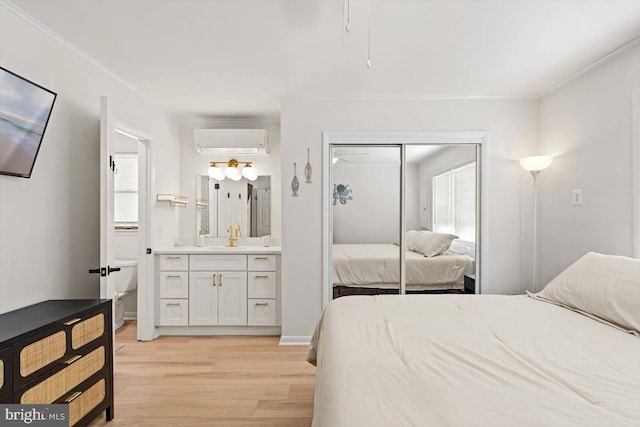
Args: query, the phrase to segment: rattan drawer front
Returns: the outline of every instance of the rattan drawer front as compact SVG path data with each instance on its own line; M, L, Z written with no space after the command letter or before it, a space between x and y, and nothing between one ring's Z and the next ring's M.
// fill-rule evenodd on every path
M33 343L23 348L20 352L20 376L26 377L36 371L63 357L66 352L66 335L65 331L59 331Z
M69 404L69 421L70 427L74 425L93 409L99 405L104 400L106 392L106 384L104 379L100 379L98 382L76 397L71 396L72 399Z
M72 337L72 348L75 350L104 335L105 327L104 314L101 313L81 322L73 326L71 333Z
M90 377L104 367L105 363L105 347L100 347L77 360L70 365L31 388L24 393L20 399L20 403L25 404L50 404Z

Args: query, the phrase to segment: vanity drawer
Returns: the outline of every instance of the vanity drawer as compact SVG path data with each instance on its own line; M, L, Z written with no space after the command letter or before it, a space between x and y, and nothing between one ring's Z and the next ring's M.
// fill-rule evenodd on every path
M7 348L0 350L0 402L2 402L2 398L7 395L11 393L12 389L12 380L11 369L10 369L12 365L11 360L11 348Z
M188 325L189 318L188 311L188 299L161 299L160 302L158 324L161 326L184 326Z
M190 260L189 262L190 270L195 271L241 271L247 269L247 255L232 254L234 255L190 255Z
M248 274L248 298L256 298L267 299L276 298L276 272L272 271L268 272L258 272L250 271Z
M248 299L248 326L276 326L276 314L277 304L275 299Z
M189 275L187 271L182 272L161 272L159 286L160 286L159 293L160 298L188 298L188 279Z
M257 254L253 255L248 255L248 270L253 271L276 271L276 255L260 255Z
M160 255L160 271L187 271L189 268L189 256L185 254L180 255Z

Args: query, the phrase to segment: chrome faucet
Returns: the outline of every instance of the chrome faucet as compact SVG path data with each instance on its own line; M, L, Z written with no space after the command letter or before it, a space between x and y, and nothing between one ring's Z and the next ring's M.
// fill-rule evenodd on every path
M229 247L233 247L237 246L235 244L240 236L240 225L237 225L235 229L235 237L234 234L234 230L232 225L229 225L227 229L229 233Z

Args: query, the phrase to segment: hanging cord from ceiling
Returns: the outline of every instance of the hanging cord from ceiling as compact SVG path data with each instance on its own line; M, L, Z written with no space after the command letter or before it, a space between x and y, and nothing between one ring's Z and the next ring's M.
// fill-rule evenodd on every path
M369 0L368 5L368 51L367 66L370 70L372 68L371 57L371 0Z
M350 0L343 0L343 14L344 32L342 32L342 43L344 46L344 36L351 33L350 23ZM368 0L368 31L367 38L368 36L367 45L367 66L370 70L372 68L371 51L371 17L372 11L371 4L371 0Z

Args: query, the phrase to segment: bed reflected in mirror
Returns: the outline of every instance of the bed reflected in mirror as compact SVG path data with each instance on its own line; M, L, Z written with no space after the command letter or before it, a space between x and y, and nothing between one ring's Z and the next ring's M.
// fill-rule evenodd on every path
M405 225L404 281L407 293L475 293L477 225L477 191L476 146L456 144L411 144L406 146L404 215ZM332 249L333 279L333 298L348 295L367 295L399 293L401 264L399 241L401 211L400 206L401 146L350 146L332 145L332 160L333 198L332 205L333 242Z

